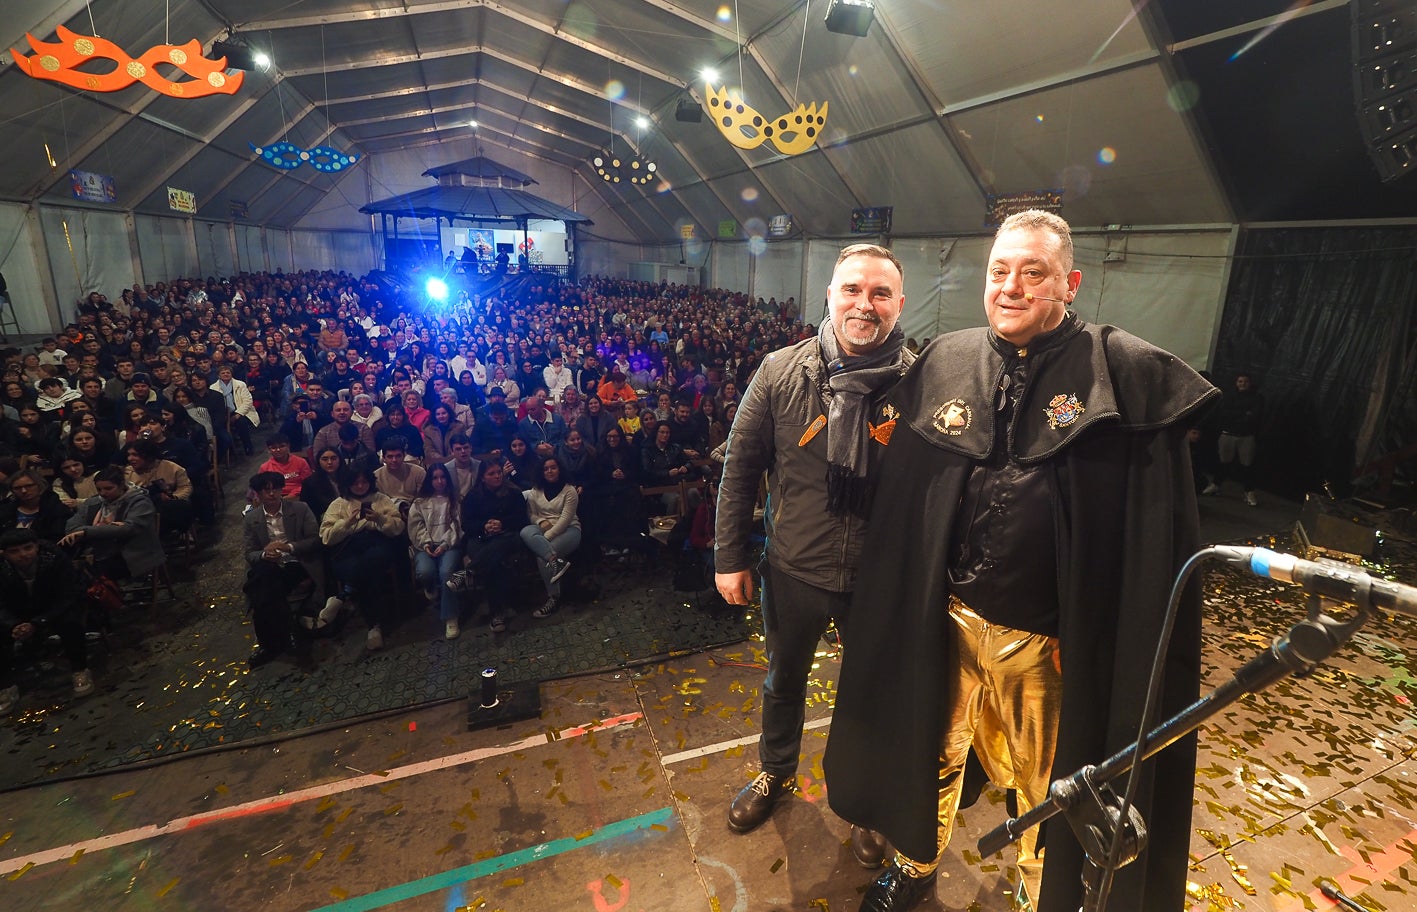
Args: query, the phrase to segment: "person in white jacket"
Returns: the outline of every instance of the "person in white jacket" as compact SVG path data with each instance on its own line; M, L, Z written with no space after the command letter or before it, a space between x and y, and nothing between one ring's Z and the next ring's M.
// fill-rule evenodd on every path
M234 377L233 368L227 364L218 368L218 381L211 387L226 399L227 412L231 419L231 431L240 441L246 456L251 456L253 452L251 437L251 431L260 425L260 418L248 386L245 382Z

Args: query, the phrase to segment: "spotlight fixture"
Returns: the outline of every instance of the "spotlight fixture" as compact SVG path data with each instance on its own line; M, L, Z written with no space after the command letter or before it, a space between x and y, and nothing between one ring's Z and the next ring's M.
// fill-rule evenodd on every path
M237 36L234 35L223 41L214 41L211 48L211 58L226 57L227 68L244 70L266 69L260 66L255 53L242 42L237 41ZM265 65L269 66L269 57Z
M678 100L675 112L675 121L695 123L701 122L703 118L703 108L691 98L683 97Z
M593 156L590 161L597 173L607 183L615 184L625 182L637 185L647 184L657 174L657 165L650 161L643 161L637 157L604 151Z
M858 37L866 37L874 17L874 3L870 0L830 0L825 18L826 29L830 32Z

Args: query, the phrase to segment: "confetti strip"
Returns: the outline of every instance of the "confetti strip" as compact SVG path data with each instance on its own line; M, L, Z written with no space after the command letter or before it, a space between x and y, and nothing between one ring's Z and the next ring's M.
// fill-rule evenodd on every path
M376 785L383 786L387 779L400 780L428 773L451 769L547 743L544 735L538 734L507 745L477 749L413 764L385 772L383 776L367 775L331 782L308 788L171 820L162 824L152 824L18 857L0 860L0 875L12 874L37 865L67 860L78 849L90 852L120 847L167 834L184 832L205 825L283 810L307 802ZM597 721L594 728L601 730L639 724L643 714L633 712ZM561 738L579 737L590 731L591 727L581 726L561 731ZM354 809L347 808L340 821ZM126 797L134 792L114 797Z
M552 857L580 848L650 829L656 824L666 825L674 821L673 808L666 808L606 825L584 840L568 837L541 844L358 897L322 907L312 912L365 912L449 888L454 885L516 868L528 863Z

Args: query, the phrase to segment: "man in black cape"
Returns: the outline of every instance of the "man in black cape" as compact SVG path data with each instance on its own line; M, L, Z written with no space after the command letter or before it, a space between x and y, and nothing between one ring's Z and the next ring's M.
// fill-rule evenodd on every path
M1173 577L1198 544L1198 517L1184 432L1218 392L1180 360L1113 326L1085 324L1067 309L1080 284L1067 223L1052 213L1029 211L1004 221L991 252L984 298L989 327L937 338L887 399L901 415L880 471L869 541L861 558L851 643L845 653L825 765L831 807L847 821L882 832L899 850L894 862L867 891L860 909L881 912L911 908L933 889L936 865L948 842L971 746L997 784L1017 790L1021 810L1043 801L1049 781L1105 758L1134 740ZM1183 904L1196 747L1192 736L1146 765L1136 804L1151 824L1151 845L1117 880L1114 892L1138 912L1180 909ZM1082 850L1060 815L1020 843L1021 904L1048 912L1071 912L1079 906ZM1199 683L1200 595L1193 580L1170 642L1160 719L1193 702ZM1046 872L1037 853L1046 842Z

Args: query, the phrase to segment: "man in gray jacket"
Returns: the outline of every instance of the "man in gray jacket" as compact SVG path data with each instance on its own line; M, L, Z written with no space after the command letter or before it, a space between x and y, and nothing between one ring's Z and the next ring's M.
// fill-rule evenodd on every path
M728 816L729 828L744 834L763 823L794 781L801 745L806 687L818 640L834 617L845 636L873 480L871 469L880 448L888 444L896 415L882 400L912 361L897 323L904 301L902 264L887 248L857 243L840 253L828 290L829 313L817 336L767 355L745 393L729 436L717 510L715 555L716 587L729 604L748 605L754 590L749 535L761 474L768 472L767 543L762 604L769 662L762 697L761 773L732 801ZM851 843L858 861L871 868L882 863L886 843L875 834L853 826Z

